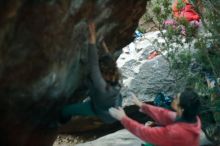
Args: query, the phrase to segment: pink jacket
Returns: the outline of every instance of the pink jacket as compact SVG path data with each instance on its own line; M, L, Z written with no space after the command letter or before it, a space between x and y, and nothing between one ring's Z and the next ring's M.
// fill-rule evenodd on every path
M122 119L121 122L124 126L127 129L132 133L144 141L145 141L158 146L199 146L199 140L201 127L201 123L199 117L197 117L197 123L175 122L176 117L176 113L162 108L146 104L143 104L140 110L148 115L154 119L159 125L164 125L161 127L153 127L145 126L133 120L128 117L127 116Z
M199 21L200 19L200 18L199 14L195 11L193 5L192 7L192 3L191 5L188 0L182 0L182 2L186 4L185 5L180 11L177 7L179 0L175 0L173 4L172 9L174 17L178 18L177 19L181 18L185 18L188 21L195 21L193 20Z

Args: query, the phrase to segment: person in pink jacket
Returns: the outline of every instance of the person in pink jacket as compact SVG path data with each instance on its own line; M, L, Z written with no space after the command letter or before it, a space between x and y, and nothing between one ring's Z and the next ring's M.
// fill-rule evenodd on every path
M174 0L172 6L172 10L173 18L175 19L169 19L164 21L164 28L168 28L170 26L175 30L180 30L180 34L185 35L187 34L186 30L186 26L180 23L182 19L189 23L190 27L196 30L201 26L201 18L198 12L196 12L196 8L193 5L189 0ZM195 2L195 6L198 7L202 7L200 3L201 3L200 0L196 0Z
M200 17L199 14L198 14L193 6L189 1L190 0L175 0L172 6L172 8L173 14L176 19L186 19L188 22L193 21L200 21ZM181 2L183 6L182 8L178 8L178 5L181 4Z
M197 115L199 111L200 104L199 97L192 89L185 89L185 91L181 93L174 97L172 104L172 108L176 111L175 112L159 107L154 106L140 102L135 96L132 97L134 104L140 107L140 111L152 117L159 126L155 127L152 127L141 124L128 117L127 116L122 108L110 108L109 111L112 116L121 122L124 127L132 133L144 141L151 144L159 146L199 146L199 140L201 128L201 123L199 118Z

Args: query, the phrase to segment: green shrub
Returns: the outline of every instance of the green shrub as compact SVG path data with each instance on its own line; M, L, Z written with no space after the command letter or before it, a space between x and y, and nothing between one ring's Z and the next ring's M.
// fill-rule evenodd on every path
M192 28L185 20L178 21L176 26L184 26L186 29L186 36L181 36L181 30L175 29L174 31L173 27L167 27L166 32L162 31L163 29L163 22L171 17L171 6L172 0L157 0L154 6L153 11L159 23L159 30L161 31L161 35L165 41L164 43L160 43L157 41L155 41L156 45L164 51L168 52L165 58L169 62L170 66L170 72L176 76L176 80L184 79L187 85L195 88L202 95L201 101L203 101L203 107L210 107L209 109L215 114L220 112L220 98L218 95L211 103L211 97L215 92L207 87L205 76L203 71L210 72L214 77L216 79L220 77L220 1L212 0L201 0L202 6L197 6L196 0L192 1L192 3L200 14L201 15L202 25L200 32L197 32L197 29ZM199 65L199 69L193 73L191 67L195 62ZM178 6L179 10L180 9L185 6L182 2ZM215 117L216 122L220 123L219 118ZM207 110L207 108L202 109ZM208 96L208 100L206 99Z

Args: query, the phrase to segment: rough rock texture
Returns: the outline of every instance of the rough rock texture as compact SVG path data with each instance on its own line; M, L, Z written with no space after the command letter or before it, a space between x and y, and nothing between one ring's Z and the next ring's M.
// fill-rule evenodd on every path
M97 25L97 29L98 37L104 36L106 42L113 53L133 39L133 33L137 26L138 20L145 11L146 4L146 0L84 0L2 0L0 3L0 112L1 116L0 123L0 145L10 145L29 146L34 145L47 146L51 145L57 133L54 124L58 119L59 112L64 104L71 100L76 102L83 92L76 92L87 75L87 48L88 44L87 39L87 21L90 19L94 20Z
M153 10L157 4L156 5L157 0L152 0L147 2L146 11L145 13L141 18L139 22L138 29L140 31L143 33L155 31L159 30L159 25L158 25L159 23L156 18L155 13L154 14Z
M161 49L152 42L156 39L158 39L158 42L164 42L163 38L159 37L159 30L154 32L150 32L145 34L139 39L133 42L127 46L123 48L123 52L120 56L117 61L119 67L122 73L123 79L123 83L122 94L128 98L124 98L124 106L129 104L129 92L134 92L141 100L148 101L152 101L157 93L162 92L168 95L172 96L177 93L181 91L184 87L185 83L180 79L177 83L173 74L170 69L169 64L165 58L166 52L161 50L162 55L158 55L151 59L147 59L153 51Z

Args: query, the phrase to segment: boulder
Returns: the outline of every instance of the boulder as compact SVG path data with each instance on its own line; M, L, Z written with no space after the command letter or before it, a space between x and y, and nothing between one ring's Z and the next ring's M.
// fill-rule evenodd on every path
M98 138L98 139L86 142L81 142L83 143L76 144L76 146L114 146L132 146L136 145L137 146L142 146L140 145L146 143L140 139L125 129L123 129L118 131L117 131L108 135ZM200 146L214 146L206 137L203 131L201 131L200 140ZM58 146L60 145L55 145Z
M138 98L144 101L152 101L156 95L160 92L164 93L166 95L172 96L177 93L181 91L185 87L185 83L183 80L179 80L176 83L175 76L176 74L170 68L169 63L166 59L165 54L166 56L166 51L162 51L157 45L153 43L156 38L159 43L164 43L164 39L160 35L159 30L154 32L149 32L143 35L141 39L136 40L130 44L123 48L123 52L119 57L117 61L118 67L120 68L122 76L123 85L122 89L122 93L125 98L124 99L123 105L130 105L130 99L129 93L132 92L136 94ZM150 58L148 57L155 51L159 52L154 57Z
M83 97L84 91L81 87L82 81L86 78L88 70L87 61L88 36L87 22L92 19L97 25L97 31L98 39L102 36L105 40L112 53L121 48L133 39L133 33L137 27L139 18L144 14L146 5L146 0L99 0L95 1L89 0L2 0L0 3L0 112L1 116L0 123L0 145L5 145L34 146L32 145L48 146L52 144L57 135L57 130L55 124L58 120L60 111L64 105L71 101L76 102L79 98Z
M138 138L132 134L128 131L124 129L122 130L120 130L116 132L100 138L93 141L90 141L85 143L77 144L76 146L107 146L132 146L136 145L137 146L141 146L141 144L145 143L142 141Z

